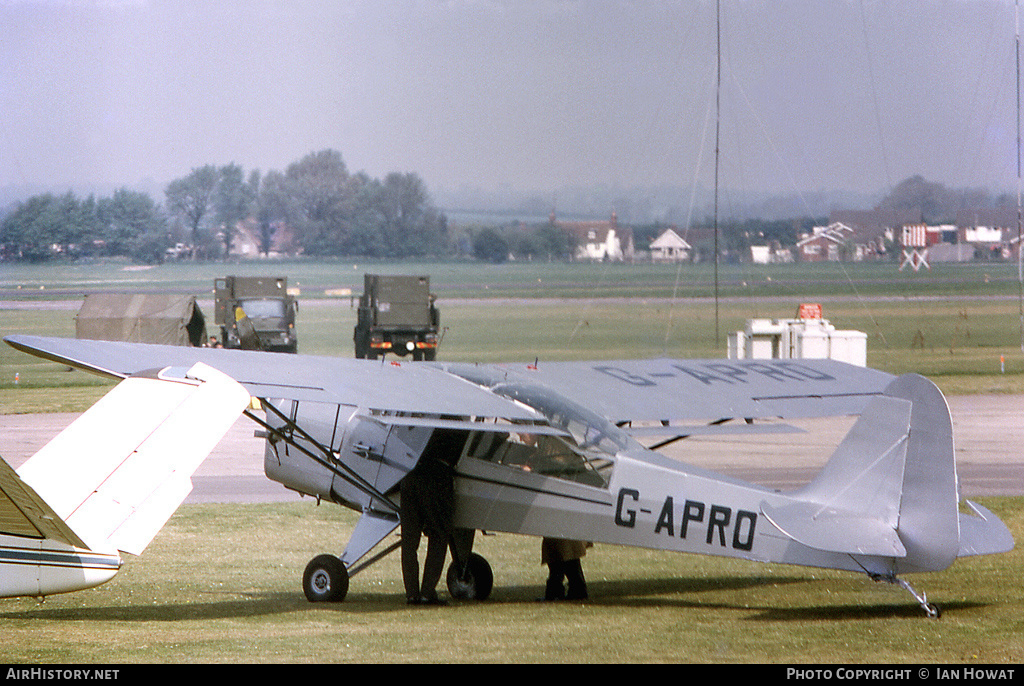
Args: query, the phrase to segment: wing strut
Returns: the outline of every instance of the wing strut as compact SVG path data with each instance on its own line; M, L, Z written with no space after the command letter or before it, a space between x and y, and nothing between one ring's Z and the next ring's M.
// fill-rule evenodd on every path
M355 564L347 570L350 578L354 576L361 571L374 564L401 547L401 540L391 545L387 548L365 561L359 564Z
M331 459L332 453L318 441L306 432L265 398L259 398L264 408L269 408L276 416L282 420L291 432L296 432L313 445L327 458L320 456L298 444L287 432L273 426L258 417L249 410L244 411L247 416L271 433L303 453L341 478L371 497L379 500L396 515L399 511L398 505L349 467L342 462L336 462Z
M681 440L688 438L692 435L693 431L685 431L686 427L680 427L679 433L670 438L657 443L649 448L651 450L656 451L666 446ZM727 417L719 419L708 424L707 426L717 427L731 420ZM667 423L663 422L663 425L667 428L669 428Z

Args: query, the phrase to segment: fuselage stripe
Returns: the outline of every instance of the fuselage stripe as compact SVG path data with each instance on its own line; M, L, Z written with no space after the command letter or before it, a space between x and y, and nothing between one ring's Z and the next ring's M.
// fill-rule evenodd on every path
M121 565L121 559L115 556L104 556L93 554L86 555L70 553L62 553L54 551L44 551L22 548L12 548L2 547L0 551L0 565L7 564L30 566L34 565L50 567L66 568L119 569Z

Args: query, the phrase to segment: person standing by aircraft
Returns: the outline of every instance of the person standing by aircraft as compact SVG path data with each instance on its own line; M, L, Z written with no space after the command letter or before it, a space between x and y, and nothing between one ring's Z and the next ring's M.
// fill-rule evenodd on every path
M407 604L446 605L438 596L436 588L442 574L448 547L452 547L453 559L457 553L454 544L454 462L459 458L466 433L436 429L427 444L417 464L404 478L401 485L400 515L402 531L401 540L401 563ZM421 538L425 533L428 542L421 583L419 576L418 550Z
M582 568L581 559L586 553L587 547L592 547L592 543L579 541L551 538L543 538L542 543L542 564L548 565L549 573L543 600L584 600L588 598L588 591ZM564 585L567 580L567 587Z

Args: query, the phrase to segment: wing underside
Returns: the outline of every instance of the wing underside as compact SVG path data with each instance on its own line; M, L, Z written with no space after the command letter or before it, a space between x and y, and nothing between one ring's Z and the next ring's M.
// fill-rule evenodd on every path
M0 459L0 534L37 539L52 539L80 549L88 546L63 521L53 510L17 473L6 461Z

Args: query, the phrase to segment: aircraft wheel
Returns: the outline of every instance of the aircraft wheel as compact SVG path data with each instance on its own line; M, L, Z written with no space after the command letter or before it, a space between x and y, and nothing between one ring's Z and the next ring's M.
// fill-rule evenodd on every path
M493 587L493 574L487 559L473 552L469 557L466 568L465 578L459 579L459 571L454 563L449 566L446 578L447 587L451 596L458 599L486 600L489 596Z
M307 566L303 576L303 589L308 602L339 602L345 599L349 585L349 576L346 568L338 557L328 554L316 556Z

